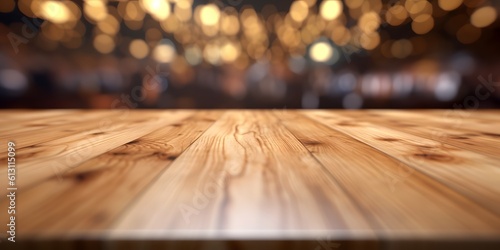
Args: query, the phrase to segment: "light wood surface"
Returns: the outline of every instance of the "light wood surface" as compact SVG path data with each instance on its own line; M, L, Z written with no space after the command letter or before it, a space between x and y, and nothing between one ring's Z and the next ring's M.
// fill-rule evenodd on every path
M1 111L0 146L1 211L7 210L7 141L16 142L17 184L17 237L28 240L59 238L134 239L334 239L340 240L465 239L500 240L500 111L474 111L466 115L443 110L390 111L386 110L349 111L228 110L208 111L180 110L158 111L147 110L137 111L116 110L112 111L57 110L50 111ZM6 225L9 216L4 211L0 215L0 224Z

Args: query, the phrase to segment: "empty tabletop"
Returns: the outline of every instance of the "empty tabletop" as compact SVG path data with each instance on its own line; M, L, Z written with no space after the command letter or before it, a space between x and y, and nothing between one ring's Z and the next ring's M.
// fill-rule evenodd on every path
M380 248L379 242L397 242L402 240L442 242L460 240L499 241L500 234L500 111L404 110L375 110L353 111L319 110L286 110L0 110L1 161L0 174L1 183L0 224L9 224L12 215L7 212L15 193L15 238L17 242L44 242L50 240L83 240L116 242L131 241L221 240L220 244L238 240L294 241L298 239L312 242L318 246L343 246L332 242L365 242L374 248ZM10 237L7 226L3 231L2 242ZM15 157L15 164L7 164Z

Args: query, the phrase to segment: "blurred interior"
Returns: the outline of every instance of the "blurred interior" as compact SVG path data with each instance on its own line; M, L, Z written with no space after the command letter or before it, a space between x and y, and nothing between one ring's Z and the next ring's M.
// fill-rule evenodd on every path
M500 37L498 16L500 1L488 0L308 0L301 1L229 0L138 0L134 1L100 0L59 1L55 0L2 0L0 7L0 108L305 108L500 108L500 50L499 45Z

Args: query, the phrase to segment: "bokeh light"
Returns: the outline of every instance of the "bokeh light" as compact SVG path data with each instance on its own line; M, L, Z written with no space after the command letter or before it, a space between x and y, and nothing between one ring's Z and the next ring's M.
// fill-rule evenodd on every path
M125 90L142 81L149 63L169 72L162 80L169 82L169 90L164 93L150 93L154 97L150 104L166 105L197 104L195 90L180 90L180 88L209 90L236 99L241 102L264 96L279 103L299 99L295 104L316 107L325 105L324 100L330 98L330 104L345 108L373 107L369 99L428 95L441 103L450 102L466 91L464 78L478 72L480 67L467 70L452 59L465 53L472 62L466 65L486 65L497 61L498 15L500 4L490 0L296 0L273 2L258 1L250 2L175 0L136 0L132 1L98 0L69 1L63 0L5 0L0 7L3 17L0 31L4 36L1 54L8 61L3 65L20 65L18 71L27 75L35 68L49 63L32 62L25 58L28 53L56 64L51 84L80 93L80 88L87 94L106 95ZM80 81L59 78L72 71L79 71L75 75L93 74ZM461 76L459 84L454 76L453 71ZM28 89L35 91L42 88L32 87L30 81Z
M41 9L40 13L42 17L52 22L61 24L67 22L70 18L70 12L69 10L64 3L57 1L46 1L42 3L41 4Z
M334 50L330 44L326 42L321 41L312 45L310 49L310 56L312 60L316 62L325 63L329 61L333 56Z
M343 5L341 1L339 0L326 0L321 3L320 8L320 13L322 17L326 20L332 20L338 17L339 17L343 10Z
M157 62L164 63L168 63L172 62L176 55L176 51L174 46L172 42L169 40L164 40L154 48L153 53L153 57Z
M471 16L471 24L475 26L475 27L482 28L486 27L492 24L497 18L497 12L493 7L489 6L485 6L474 11L474 12Z
M144 40L138 39L132 40L129 46L129 50L131 55L138 59L142 59L146 57L147 56L149 52L149 48L147 44Z
M104 34L98 34L94 39L94 40L93 44L96 50L104 54L107 54L113 51L115 47L115 43L113 39L113 38L108 35Z
M212 26L216 25L219 21L220 17L220 11L218 7L214 4L209 4L202 7L200 13L200 18L203 25Z

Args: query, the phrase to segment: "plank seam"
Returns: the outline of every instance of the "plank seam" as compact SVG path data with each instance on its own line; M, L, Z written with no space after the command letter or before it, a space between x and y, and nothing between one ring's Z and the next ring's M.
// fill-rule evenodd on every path
M150 181L150 183L144 187L140 194L136 195L134 199L128 203L122 211L118 213L115 220L109 224L109 229L116 229L118 224L123 218L126 214L128 210L132 208L141 198L141 197L145 195L149 189L151 189L154 184L161 176L165 174L165 173L174 162L196 142L216 123L223 114L217 114L216 119L198 136L181 152L175 160L173 160L166 165L162 171L160 171L158 175ZM187 120L191 119L197 115L197 113L184 119Z
M318 122L324 125L328 128L332 130L336 131L349 137L374 149L375 150L384 154L394 159L401 164L403 164L411 168L415 171L427 177L428 179L438 183L454 193L467 200L477 205L486 211L497 217L500 217L500 214L485 207L479 202L478 202L473 198L452 187L438 179L417 168L415 168L413 164L408 164L393 156L371 145L364 142L345 133L339 130L334 128L328 124L322 122L314 118L307 115L303 115L311 120ZM380 126L379 124L375 126ZM381 126L385 128L385 126Z
M313 153L303 144L301 140L297 138L295 134L282 122L282 119L273 112L273 115L277 118L279 122L302 146L309 154L321 167L327 174L330 180L334 182L346 195L353 204L360 210L363 217L369 223L373 230L374 229L382 227L376 221L371 219L366 216L365 215L367 211L358 202L352 198L351 193L336 179L324 165L321 161L319 161ZM298 112L296 113L301 116L314 122L317 122L309 118Z

